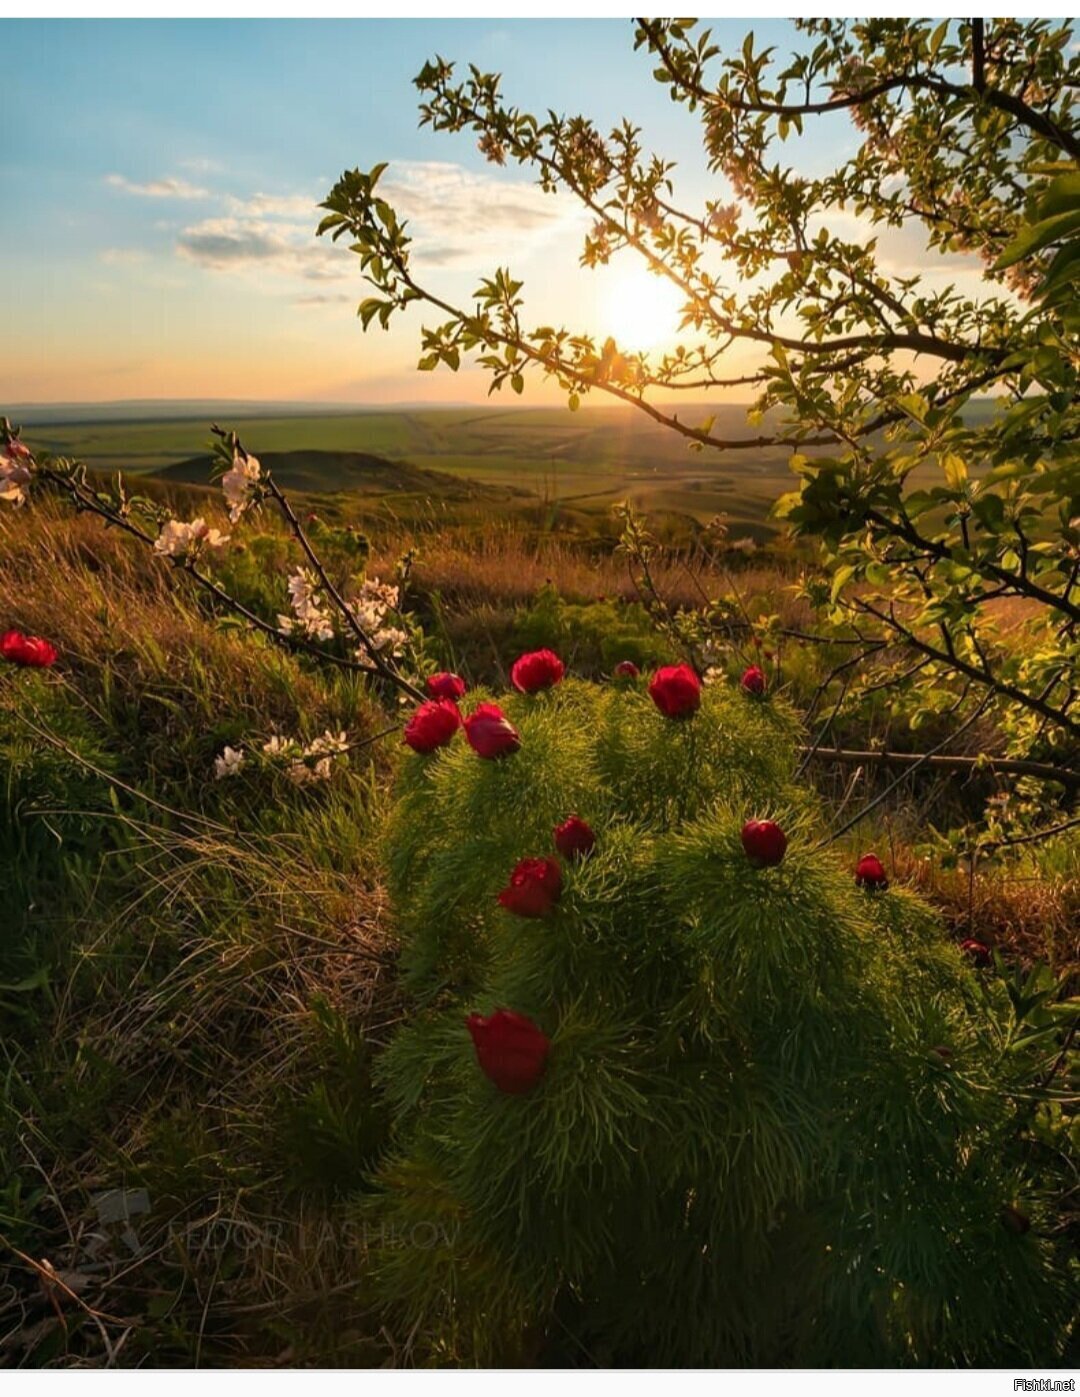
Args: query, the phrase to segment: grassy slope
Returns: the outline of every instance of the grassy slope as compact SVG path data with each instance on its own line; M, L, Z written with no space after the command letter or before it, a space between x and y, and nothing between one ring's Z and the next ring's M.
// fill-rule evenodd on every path
M207 773L223 742L255 747L269 732L378 731L386 717L362 688L220 628L171 569L95 523L39 506L0 515L0 622L52 635L64 657L54 674L0 673L0 766L7 776L0 867L16 930L0 946L0 1233L14 1249L0 1301L0 1363L98 1361L123 1339L120 1363L373 1363L408 1359L408 1336L389 1333L373 1319L352 1198L386 1131L366 1085L369 1058L396 1017L392 932L374 853L394 748L377 744L324 790L300 791L267 771L216 785ZM603 647L613 636L621 654L653 643L618 560L518 525L488 504L486 517L421 533L414 600L435 640L432 659L462 667L473 679L503 682L506 657L533 644L554 643L580 673L610 666ZM980 871L970 906L966 878L924 860L918 847L930 821L945 825L973 790L930 779L902 790L854 840L887 850L896 873L935 895L958 936L971 930L1027 956L1052 956L1063 969L1076 950L1077 851L1060 844ZM743 565L735 581L751 612L807 620L790 592L791 566L769 560ZM115 1226L92 1254L96 1193L116 1187L146 1188L153 1211L136 1222L141 1250L134 1256ZM280 570L290 555L279 534L260 540L243 526L221 566L251 588L263 564ZM684 565L702 562L690 552L657 563L660 587L687 605L698 597ZM399 524L376 532L374 570L384 576L416 529ZM820 676L818 655L790 654L785 671L795 697L805 700ZM60 1292L61 1325L41 1284L41 1257L67 1277L78 1298ZM859 801L847 771L820 777L838 801ZM885 702L868 719L874 738L894 740ZM702 582L714 596L733 580L707 570ZM544 601L550 578L569 605Z

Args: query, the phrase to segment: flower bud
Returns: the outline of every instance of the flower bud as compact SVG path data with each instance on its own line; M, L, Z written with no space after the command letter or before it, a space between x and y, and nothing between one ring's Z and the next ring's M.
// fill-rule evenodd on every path
M463 721L455 704L444 699L422 703L415 711L406 725L404 732L404 742L417 753L427 754L449 743Z
M49 641L37 636L28 636L17 630L11 629L0 635L0 656L9 661L21 666L44 668L52 666L58 658L58 651Z
M742 827L741 840L745 853L752 863L761 866L774 866L782 863L787 847L787 837L777 823L769 820L750 820Z
M855 874L855 881L859 886L869 889L878 889L883 890L888 887L888 880L884 866L878 857L872 853L867 853L860 858L857 864Z
M443 671L432 675L427 678L425 686L429 697L436 699L445 699L455 701L463 697L467 687L464 680L456 674Z
M470 746L483 759L498 759L516 752L521 744L520 735L506 717L499 706L491 703L481 703L465 721L465 733Z
M527 858L519 861L511 874L509 883L498 895L499 904L515 915L527 918L542 918L550 913L561 896L562 874L557 860L550 856L542 858Z
M556 849L563 858L571 860L585 856L593 849L596 839L594 832L586 822L576 815L571 815L565 822L555 827L553 832Z
M505 1093L519 1095L529 1092L536 1086L544 1072L550 1047L549 1039L530 1018L511 1010L497 1009L488 1018L474 1013L467 1018L467 1027L472 1039L480 1068L499 1090Z
M511 683L519 692L529 694L557 685L562 680L565 670L563 662L550 649L541 649L521 656L514 664L511 670Z
M659 711L665 716L672 719L681 719L691 717L700 707L701 682L687 663L674 666L661 667L653 675L649 684L649 694Z

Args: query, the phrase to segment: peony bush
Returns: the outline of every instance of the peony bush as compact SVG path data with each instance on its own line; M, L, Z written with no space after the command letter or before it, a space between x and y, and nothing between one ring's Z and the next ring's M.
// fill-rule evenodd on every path
M1006 1011L992 974L945 937L926 906L893 880L876 854L845 864L825 846L822 813L793 776L796 720L758 681L702 684L684 665L597 685L571 679L549 651L514 664L514 692L455 694L464 720L420 723L446 740L407 743L384 847L402 942L402 975L414 1009L381 1059L380 1082L394 1109L393 1145L378 1171L371 1208L382 1224L373 1263L382 1296L435 1360L493 1364L538 1361L703 1365L1023 1364L1059 1351L1069 1319L1067 1276L1018 1136L1013 1086L1025 1064L1004 1050Z

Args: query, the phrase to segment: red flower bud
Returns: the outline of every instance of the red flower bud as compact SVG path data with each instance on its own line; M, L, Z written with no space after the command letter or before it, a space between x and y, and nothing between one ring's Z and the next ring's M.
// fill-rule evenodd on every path
M553 832L555 845L560 855L564 858L570 860L582 857L592 850L596 841L595 833L586 822L576 815L572 815L563 823L555 827Z
M983 942L975 938L966 938L960 942L960 949L972 959L975 965L980 968L985 968L991 964L991 955L990 948Z
M431 698L452 700L456 701L464 696L467 687L464 680L459 676L450 672L440 672L428 677L426 681L426 691Z
M40 637L26 635L13 629L0 634L0 656L7 660L22 666L43 668L52 666L58 658L58 651L51 643Z
M659 711L668 718L679 719L688 717L697 711L700 705L701 683L693 670L686 663L674 666L661 667L653 675L649 684L649 694Z
M878 857L872 853L867 853L860 858L857 864L855 874L855 880L858 885L867 888L885 890L888 886L888 880L884 866Z
M762 669L756 665L751 665L742 674L740 683L744 692L753 696L761 696L765 694L767 687L766 677Z
M498 706L491 703L482 703L464 720L465 732L468 742L480 757L486 759L497 759L516 752L520 746L520 736Z
M753 863L763 866L774 866L782 862L787 846L787 838L782 829L773 821L750 820L743 827L741 834L742 845L747 856Z
M554 857L521 859L515 866L507 886L498 895L499 904L515 915L528 918L541 918L550 913L561 896L562 878L560 866Z
M556 685L562 680L565 670L563 662L550 649L542 649L521 656L514 664L511 670L511 682L514 688L523 693L530 694Z
M455 704L448 700L441 699L423 703L415 711L406 725L404 732L404 742L413 750L422 754L427 754L449 743L461 724L461 716Z
M535 1087L543 1074L551 1044L548 1038L530 1018L511 1010L499 1009L486 1018L478 1014L471 1014L466 1021L480 1068L501 1092L518 1095L527 1093Z
M631 679L637 678L640 674L640 669L635 663L629 660L625 660L618 663L615 667L614 674L619 677Z

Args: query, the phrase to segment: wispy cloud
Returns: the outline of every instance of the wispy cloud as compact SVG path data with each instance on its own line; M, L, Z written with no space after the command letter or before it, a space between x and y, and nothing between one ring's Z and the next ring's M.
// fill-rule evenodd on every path
M227 215L203 220L182 230L177 240L177 252L185 259L215 271L244 271L252 268L271 269L305 280L341 280L349 269L340 256L335 256L332 247L314 241L312 225L285 225L243 215Z
M534 184L474 172L454 163L404 161L394 164L379 188L408 223L416 258L427 269L451 268L479 270L504 257L509 244L520 257L557 232L564 233L582 217L576 205L566 196L548 196ZM225 196L223 214L183 227L175 244L179 256L213 271L240 274L257 269L261 277L269 270L303 281L352 280L356 269L340 248L313 238L320 211L318 194L260 191L246 197ZM303 296L297 304L327 304L332 299Z
M185 200L204 199L211 197L209 190L192 184L183 178L169 177L140 183L133 181L118 173L111 173L105 176L105 183L128 194L141 197Z
M403 161L392 165L380 187L402 216L409 219L417 253L429 266L485 262L493 255L504 256L508 237L513 235L518 253L582 217L577 204L565 194L548 194L529 181L501 179L448 162Z

